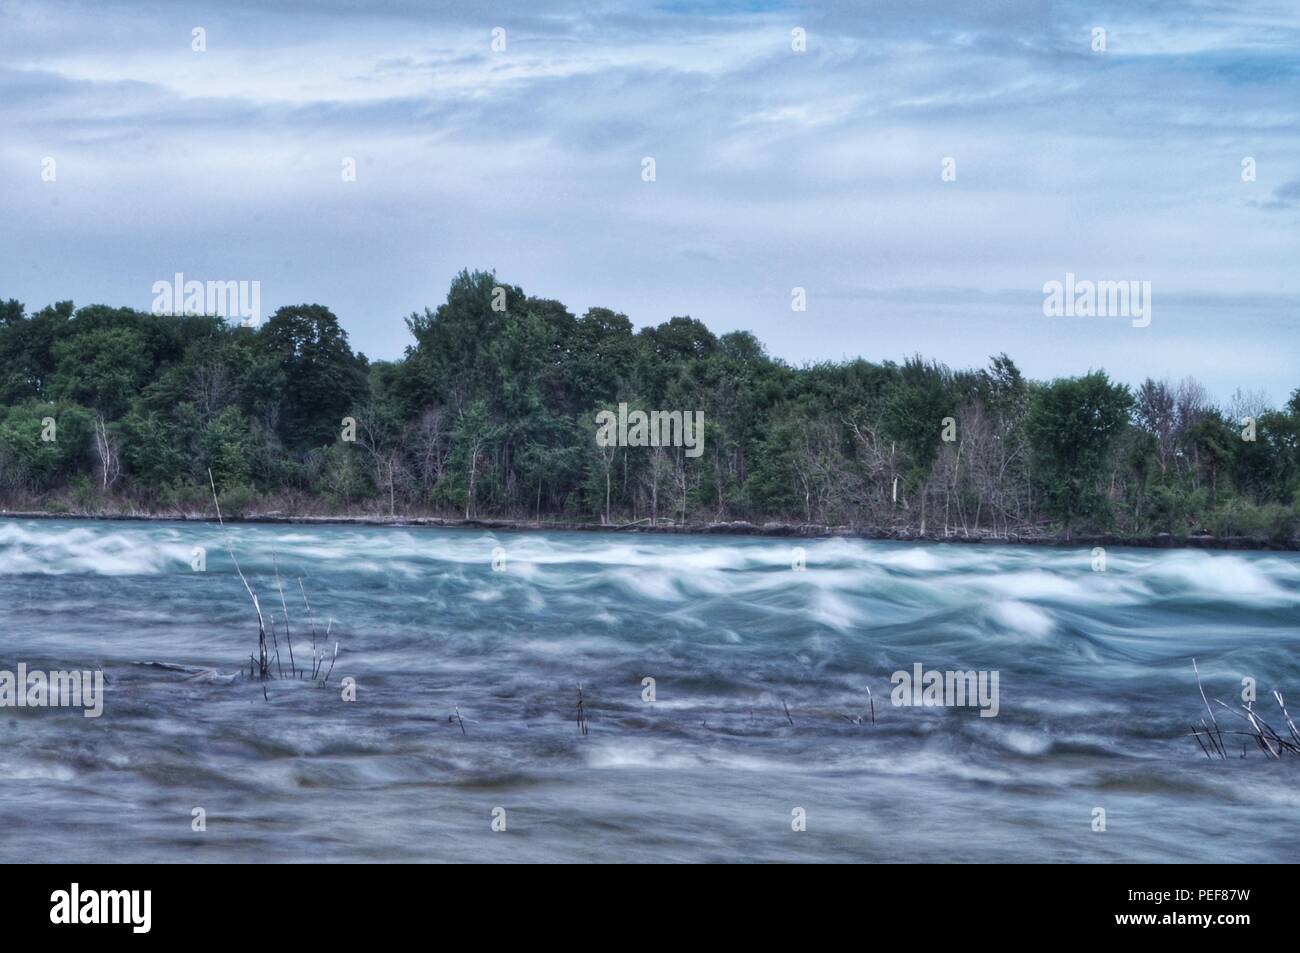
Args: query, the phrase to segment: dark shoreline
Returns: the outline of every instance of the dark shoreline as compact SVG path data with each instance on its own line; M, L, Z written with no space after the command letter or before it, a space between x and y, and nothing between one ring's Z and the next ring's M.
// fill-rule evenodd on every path
M569 521L546 522L499 518L453 518L402 516L291 515L270 513L224 517L227 523L458 528L516 531L545 531L742 536L815 539L852 538L881 541L1024 546L1088 547L1101 546L1167 549L1196 549L1282 551L1300 551L1300 538L1285 540L1200 535L1177 537L1167 533L1146 537L1127 537L1114 534L1075 535L1068 539L1061 535L946 535L867 527L771 522L756 524L744 521L650 525L647 521L625 524L609 524ZM0 519L16 519L169 522L217 522L215 516L197 513L158 514L154 513L53 513L42 511L0 511Z

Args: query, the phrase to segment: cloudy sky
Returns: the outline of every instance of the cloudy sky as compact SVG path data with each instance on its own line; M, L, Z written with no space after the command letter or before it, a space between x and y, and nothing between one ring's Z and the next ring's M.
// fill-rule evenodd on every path
M374 358L397 358L408 341L403 316L439 302L459 268L482 268L579 313L598 304L626 312L638 326L689 313L718 332L749 328L784 360L899 359L916 351L965 367L1007 350L1035 378L1106 368L1120 380L1195 375L1224 400L1236 387L1261 389L1276 403L1300 385L1300 6L1293 1L1052 3L1011 0L861 0L804 4L761 0L611 0L579 3L224 0L220 3L0 2L0 294L37 307L61 298L149 308L152 284L181 270L188 278L261 281L263 309L316 300L335 310L358 348ZM1043 285L1070 272L1082 279L1151 281L1152 324L1139 329L1123 318L1043 317ZM791 310L793 287L806 288L807 311ZM356 159L356 182L342 181L343 158ZM806 53L791 50L794 28L806 30ZM643 158L655 158L656 181L642 181ZM1243 158L1255 159L1256 181L1242 181ZM206 52L191 49L194 28L205 30ZM944 158L955 159L956 181L941 178ZM55 159L56 181L42 181L45 158ZM1094 51L1093 28L1105 29L1105 52ZM491 48L496 27L505 30L505 50Z

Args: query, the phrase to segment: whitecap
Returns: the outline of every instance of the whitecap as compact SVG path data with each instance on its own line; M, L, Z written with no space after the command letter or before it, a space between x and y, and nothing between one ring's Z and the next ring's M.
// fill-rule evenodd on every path
M999 603L993 606L989 612L990 619L1000 626L1010 629L1018 633L1040 638L1050 634L1056 626L1050 614L1041 608L1030 604L1013 600Z

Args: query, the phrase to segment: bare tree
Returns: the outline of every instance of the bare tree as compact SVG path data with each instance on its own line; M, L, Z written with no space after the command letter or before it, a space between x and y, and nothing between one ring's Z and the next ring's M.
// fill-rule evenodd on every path
M692 483L689 462L683 447L675 447L673 455L673 479L674 487L678 495L678 509L680 513L680 522L684 524L687 519L689 493Z
M611 520L611 475L617 447L597 444L597 455L601 463L604 472L605 494L605 505L602 519L603 523L609 524Z
M853 435L857 461L866 482L861 504L871 522L877 525L893 522L896 505L896 491L900 467L895 443L882 439L877 425L862 414L845 417L842 421Z
M806 522L814 522L814 513L820 522L830 522L840 511L845 494L845 475L842 455L839 450L840 434L834 422L825 418L813 418L799 422L797 448L790 461L798 484L798 492L803 497Z
M223 364L212 362L199 365L195 370L190 384L189 393L200 422L205 427L221 410L237 401L238 389L228 370Z
M445 412L441 407L430 407L422 411L408 437L408 450L411 456L422 495L427 499L435 487L446 475L448 459L451 453L451 440Z
M398 423L387 418L381 408L371 403L357 412L356 444L366 451L370 460L376 484L386 489L389 503L390 516L395 516L396 485L404 475L401 433Z
M94 423L94 441L99 463L102 487L106 492L121 475L120 442L107 428L106 422L102 415L97 414Z
M673 462L663 446L656 446L651 449L649 465L642 470L642 479L644 487L648 491L650 515L652 524L657 523L659 516L659 494L660 486L672 480L674 473Z
M1240 424L1243 418L1248 417L1256 420L1270 409L1267 394L1262 390L1250 390L1244 391L1238 387L1234 392L1228 404L1227 411L1228 415L1235 424Z
M1207 389L1192 377L1188 375L1179 383L1176 395L1176 408L1180 438L1215 410Z
M1176 448L1176 436L1178 428L1177 400L1165 381L1156 382L1148 377L1137 391L1134 414L1137 424L1156 438L1157 456L1162 472L1166 472Z
M464 518L469 519L474 511L478 480L484 467L491 462L485 458L485 450L492 436L484 413L482 421L475 421L473 425L466 426L465 418L471 416L471 407L466 407L461 412L463 437L466 454L466 467L467 489Z

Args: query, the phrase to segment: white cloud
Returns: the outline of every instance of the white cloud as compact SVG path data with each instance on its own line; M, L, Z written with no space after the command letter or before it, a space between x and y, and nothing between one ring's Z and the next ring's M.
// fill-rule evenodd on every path
M778 356L895 358L916 350L965 365L1007 349L1036 377L1107 365L1140 376L1136 355L1209 378L1226 352L1261 378L1280 396L1295 368L1296 334L1279 343L1277 323L1235 317L1284 311L1300 294L1300 212L1275 198L1300 177L1300 16L1292 6L1197 4L1102 5L1083 11L1014 0L984 4L885 0L865 18L858 3L742 9L705 4L656 10L628 0L572 16L559 5L376 4L84 5L39 2L4 5L0 52L0 170L9 225L0 239L0 293L39 306L57 297L148 306L151 280L177 270L263 278L267 303L320 299L338 311L357 344L375 356L396 356L407 339L400 316L437 301L460 266L496 268L504 278L577 309L608 304L647 324L689 311L718 330L752 328ZM1157 299L1202 296L1140 342L1027 321L1009 302L1033 299L1044 280L1063 271L1155 281ZM794 284L809 289L809 319L792 320L787 295ZM1108 27L1108 53L1089 51L1090 26ZM44 155L60 160L58 184L38 180ZM190 51L189 29L207 27L208 53ZM791 52L789 29L807 27L808 53ZM1239 181L1243 155L1258 159L1259 181ZM340 182L341 157L357 158L358 182ZM1274 296L1269 304L1234 309L1234 296ZM507 52L490 51L490 30L507 28ZM652 155L659 181L640 181L640 160ZM939 180L943 157L957 159L957 182Z

